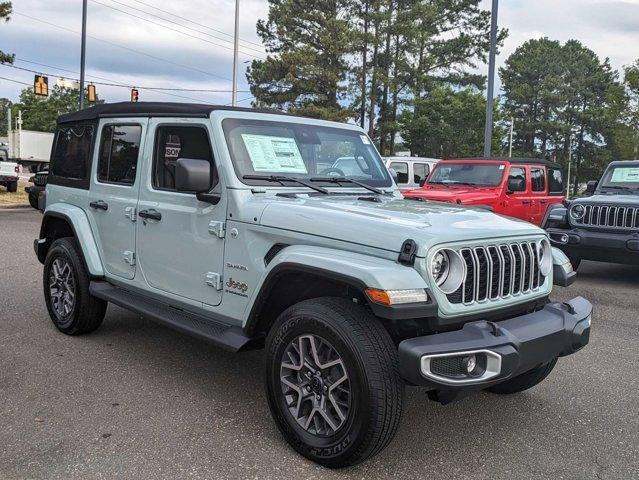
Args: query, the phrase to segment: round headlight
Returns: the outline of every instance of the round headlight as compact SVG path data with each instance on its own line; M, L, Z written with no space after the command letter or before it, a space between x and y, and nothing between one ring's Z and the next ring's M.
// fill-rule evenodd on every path
M578 220L582 218L585 214L585 207L580 204L576 204L571 207L570 211L570 215L573 219Z
M439 250L441 251L436 252L431 262L431 274L437 285L440 286L446 279L449 273L450 261L448 253L444 250Z
M450 294L456 291L462 283L466 274L466 266L460 255L456 251L449 249L440 249L432 257L430 263L430 273L438 288L445 294Z
M552 250L550 243L547 239L542 239L538 244L538 259L540 272L544 277L549 275L553 267Z

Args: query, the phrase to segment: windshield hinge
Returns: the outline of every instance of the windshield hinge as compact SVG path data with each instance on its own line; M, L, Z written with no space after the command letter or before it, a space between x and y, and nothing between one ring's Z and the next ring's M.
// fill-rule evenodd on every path
M213 235L215 235L220 238L224 238L225 234L225 223L221 221L211 221L208 226L209 233Z

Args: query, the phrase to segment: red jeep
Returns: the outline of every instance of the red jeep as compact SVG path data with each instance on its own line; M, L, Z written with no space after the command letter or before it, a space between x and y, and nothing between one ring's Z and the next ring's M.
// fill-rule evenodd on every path
M467 205L485 206L490 208L496 213L519 218L540 226L549 205L564 202L564 185L561 165L546 160L515 158L481 159L460 159L440 161L420 188L403 192L404 197L410 199L439 201Z

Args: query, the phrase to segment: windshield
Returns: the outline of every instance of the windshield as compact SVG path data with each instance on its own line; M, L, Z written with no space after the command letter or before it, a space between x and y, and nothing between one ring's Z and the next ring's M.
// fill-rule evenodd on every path
M607 171L600 184L600 189L625 190L639 190L639 166L618 166L620 167L615 167Z
M505 167L503 164L458 163L444 162L436 165L428 181L428 184L440 184L451 185L460 184L465 185L490 186L495 187L501 184Z
M252 185L262 185L273 184L264 179L244 178L246 176L285 176L303 180L308 180L319 177L346 177L374 187L392 187L392 180L379 155L366 135L354 130L313 125L257 120L233 119L224 119L223 129L236 173L243 182ZM353 187L353 184L341 184L319 181L318 185ZM288 184L285 185L293 187L300 185Z

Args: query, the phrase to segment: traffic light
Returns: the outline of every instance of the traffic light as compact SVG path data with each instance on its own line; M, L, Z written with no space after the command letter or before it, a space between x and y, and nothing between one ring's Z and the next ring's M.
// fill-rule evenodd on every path
M91 84L89 84L87 88L87 96L88 102L92 103L96 101L96 89L95 85Z
M131 102L138 102L138 90L135 88L134 87L131 91Z
M48 96L48 77L40 75L35 75L34 80L34 94L40 96Z

